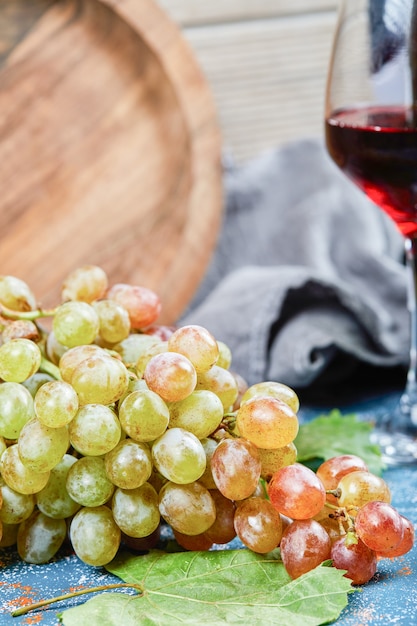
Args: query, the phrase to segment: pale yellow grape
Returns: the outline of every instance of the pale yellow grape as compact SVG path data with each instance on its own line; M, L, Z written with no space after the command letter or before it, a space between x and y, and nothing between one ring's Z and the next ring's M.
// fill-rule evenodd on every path
M93 306L84 302L72 301L68 301L58 307L53 318L53 331L58 342L69 348L81 345L92 344L98 335L99 329L99 318Z
M99 457L87 457L83 456L76 461L69 469L67 474L66 485L68 493L73 500L83 506L90 507L99 506L105 504L112 496L115 488L106 474L104 460Z
M210 528L216 519L216 508L215 503L209 491L204 486L197 482L183 485L168 482L161 489L159 493L159 508L161 515L164 519L174 530L187 535L197 535L204 532Z
M39 369L41 362L41 352L39 346L31 340L23 338L19 338L8 341L0 346L0 378L7 382L13 382L20 383L26 380L34 374Z
M64 280L61 289L61 297L63 302L68 301L81 301L90 303L103 297L108 287L108 279L106 273L101 267L93 265L86 265L74 269Z
M68 430L65 426L58 428L52 428L45 425L36 418L33 418L24 425L19 435L18 442L18 449L20 458L24 465L30 469L37 472L47 472L57 465L69 448L69 437Z
M136 364L137 360L152 346L158 345L163 343L158 337L149 335L142 333L131 333L123 340L112 346L112 349L118 353L125 364L132 365Z
M51 470L49 479L45 487L34 495L37 507L46 515L51 518L58 519L64 519L72 517L80 508L81 505L73 500L67 491L66 484L69 469L77 462L77 458L69 454L65 454L60 462Z
M0 303L13 310L22 312L36 309L36 298L27 284L22 280L16 277L8 275L2 275L0 278Z
M149 388L155 392L167 402L173 402L184 399L194 391L197 380L197 374L193 365L189 359L181 354L173 352L163 352L165 353L157 354L150 359L146 366L143 376Z
M92 356L100 355L103 356L108 356L108 353L101 347L95 344L91 344L87 345L76 346L70 349L67 349L59 360L59 369L63 380L71 384L72 377L81 362Z
M290 387L282 383L274 381L264 381L252 385L246 390L241 399L242 404L249 399L255 396L272 396L284 401L290 406L294 413L297 413L299 409L299 399L295 391Z
M240 436L251 441L259 448L272 449L282 447L292 442L295 438L299 429L299 424L297 416L288 404L278 398L271 396L254 396L242 404L237 412L236 419L236 425Z
M69 437L71 444L76 451L85 456L97 456L104 455L114 448L119 443L122 432L120 422L116 414L110 407L96 403L82 406L71 421L68 426Z
M219 443L210 437L201 439L201 443L203 446L206 456L206 467L203 474L199 479L199 482L209 490L218 489L212 475L211 464L211 459L214 451Z
M115 521L123 533L131 537L139 538L148 536L158 528L160 522L159 501L157 492L151 484L146 482L139 487L134 489L124 490L119 488L115 490L112 500L112 510Z
M18 338L24 338L36 342L40 341L41 337L38 327L30 320L10 320L3 329L1 336L3 343Z
M67 527L64 519L52 519L45 515L40 510L35 510L29 518L20 524L17 535L17 548L19 556L23 561L34 564L42 564L50 561L62 545L67 535Z
M168 349L182 354L188 358L194 366L197 373L207 371L215 364L219 357L219 350L217 342L211 333L204 327L197 325L186 325L175 330L168 340Z
M19 524L9 524L2 522L2 534L0 540L0 548L13 547L17 542L17 535L19 527Z
M260 456L262 469L261 470L261 475L265 480L269 481L273 474L282 467L295 463L297 459L297 450L294 442L292 442L280 448L270 449L257 448Z
M13 440L17 439L22 428L31 418L35 417L33 398L29 391L22 384L11 382L0 383L0 435L7 439Z
M223 341L217 340L217 343L219 352L219 356L216 365L225 369L230 369L232 362L232 352L229 346Z
M125 309L115 301L109 299L105 299L94 303L93 306L99 318L99 336L106 342L110 344L115 344L120 342L127 338L130 332L130 319L126 309Z
M58 428L67 425L75 416L78 410L79 405L77 393L72 386L64 381L55 380L47 382L40 387L36 393L34 399L34 410L40 422L49 427Z
M127 389L129 381L129 373L122 361L107 355L94 355L80 362L71 378L71 384L74 388L78 396L80 405L97 403L105 405L114 403L123 396Z
M0 478L0 490L2 502L0 509L0 521L9 524L18 524L29 517L32 513L35 507L35 498L33 494L21 494L10 487Z
M239 391L236 379L230 371L216 365L215 365L207 372L199 373L197 378L196 389L205 389L211 391L217 395L222 402L225 411L228 411L234 404L238 396Z
M129 437L138 442L152 442L163 434L167 429L169 422L169 408L161 397L153 391L146 389L133 392L126 396L119 408L118 416L122 427Z
M169 428L166 432L153 443L151 452L154 466L163 476L172 482L180 484L187 484L193 482L201 477L206 467L206 457L204 449L201 443L197 437L191 433L181 428Z
M6 484L14 490L22 494L34 494L41 490L47 483L50 475L50 471L42 472L36 472L24 465L21 461L17 443L8 447L3 453L0 460L0 473Z
M122 489L136 489L146 482L150 478L152 471L152 461L150 447L145 443L138 442L128 438L121 441L110 451L106 455L104 460L107 475L113 484Z
M119 548L121 540L121 532L114 520L111 510L106 506L101 506L97 507L86 507L77 512L72 521L70 527L70 539L76 555L85 563L96 567L105 565L111 561L115 556Z
M151 343L137 358L135 365L135 369L136 373L139 378L143 378L146 367L151 358L158 354L164 353L168 351L168 342L159 340L157 343Z
M202 439L207 437L216 430L222 421L224 412L222 403L219 397L213 392L206 390L198 390L193 392L184 399L177 402L170 403L169 407L170 415L170 427L180 427L194 434L197 438Z

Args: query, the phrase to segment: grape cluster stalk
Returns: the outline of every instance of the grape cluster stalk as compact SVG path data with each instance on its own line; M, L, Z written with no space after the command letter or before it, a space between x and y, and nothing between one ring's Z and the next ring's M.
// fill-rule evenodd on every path
M23 562L42 564L53 558L67 541L80 560L95 567L109 564L122 545L142 552L159 545L161 525L169 525L178 544L185 550L203 550L225 545L237 537L246 548L263 555L279 548L283 564L293 580L328 559L356 584L365 584L375 573L379 559L402 556L414 545L414 525L392 506L390 489L382 478L371 473L362 459L354 455L341 455L324 461L316 472L298 462L295 441L299 428L299 400L294 390L279 381L264 381L248 386L242 377L233 371L231 349L200 325L174 327L157 324L162 305L157 294L148 288L121 283L110 285L102 268L90 265L71 272L62 283L61 300L54 309L41 310L28 284L14 276L0 276L0 549L15 546Z

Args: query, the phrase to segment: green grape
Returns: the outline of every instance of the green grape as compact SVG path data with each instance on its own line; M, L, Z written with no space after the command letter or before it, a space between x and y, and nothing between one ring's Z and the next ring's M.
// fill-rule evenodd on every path
M184 399L169 405L170 417L170 427L180 427L194 434L197 438L202 439L207 437L217 429L223 418L223 406L219 397L213 392L206 390L198 390L193 392Z
M139 391L148 390L148 389L145 379L134 378L133 373L129 379L128 386L124 394L120 397L117 403L119 408L123 402L127 397L129 395L133 392Z
M52 328L57 341L65 346L69 348L93 343L97 336L99 331L99 318L92 305L85 302L73 301L68 301L58 307L53 318Z
M67 349L59 360L59 368L62 378L66 382L71 383L72 376L76 371L80 363L90 357L99 355L104 356L108 356L108 353L101 347L95 344L76 346L70 349Z
M5 548L14 546L17 542L17 535L19 527L19 524L8 524L4 522L2 524L2 533L0 539L0 548Z
M47 357L53 364L58 365L60 360L64 353L68 351L68 347L60 343L56 338L52 329L48 334L46 339L45 348L45 352Z
M364 460L355 455L349 454L344 454L332 457L322 462L316 471L317 476L319 477L327 490L335 490L337 487L339 482L343 476L351 472L359 470L368 471L368 468ZM327 493L327 501L331 503L337 505L337 499L333 494Z
M40 511L49 517L56 519L63 519L71 517L79 510L81 505L72 499L67 490L66 483L69 470L77 461L75 457L69 454L65 454L59 463L51 470L49 479L45 487L35 494L36 505Z
M68 275L64 280L62 284L61 293L62 301L81 301L90 303L103 297L108 287L108 279L104 270L100 267L93 265L87 265L77 268Z
M211 459L215 449L217 448L218 442L213 439L209 438L202 438L201 443L203 446L206 456L206 467L203 474L199 479L199 482L208 489L217 489L216 485L213 478L211 467Z
M187 357L194 366L197 373L208 371L217 361L219 357L219 347L213 335L204 327L197 325L186 325L175 330L168 340L168 350L180 353Z
M13 440L17 439L21 430L26 423L35 416L33 399L30 393L22 384L11 382L0 383L0 435L7 439Z
M172 482L180 484L185 484L193 482L201 477L206 467L206 455L203 446L197 437L191 433L181 428L170 428L152 444L152 458L155 468L166 478Z
M7 382L21 383L36 373L40 366L41 360L41 352L38 345L29 339L21 338L17 338L9 341L0 346L0 378Z
M272 475L282 467L294 464L297 459L297 450L295 444L292 442L282 447L274 449L268 449L258 448L261 461L261 477L268 481L272 478Z
M270 396L254 396L242 404L237 412L236 419L236 426L241 437L251 441L260 448L269 449L274 449L283 447L292 442L295 438L299 429L299 424L297 416L287 403L277 398Z
M131 537L145 537L149 535L157 529L160 523L160 517L158 495L153 486L146 482L138 488L126 490L118 488L115 491L112 501L112 510L115 521L122 532Z
M156 393L167 402L173 402L181 400L190 395L195 388L197 380L197 374L193 365L189 359L181 354L173 352L163 352L152 357L147 364L143 376L149 388Z
M141 442L152 442L163 434L167 429L169 422L169 410L165 402L154 392L150 390L141 390L133 392L126 397L119 408L119 418L122 428L133 440Z
M232 362L232 353L230 347L225 343L223 341L217 340L218 348L219 352L219 356L217 360L216 365L225 369L229 370L231 366Z
M79 406L78 397L72 386L64 381L54 380L43 384L36 393L34 399L34 409L37 417L42 424L54 428L59 428L68 424L76 415Z
M251 497L238 504L234 517L234 525L236 533L244 545L254 552L265 554L273 550L279 545L282 535L282 523L280 515L268 499L258 497Z
M123 362L128 365L136 364L139 358L152 346L159 345L163 343L158 337L140 333L131 333L124 339L118 343L112 346L112 349L120 355Z
M0 303L12 310L24 312L24 311L36 310L36 299L29 287L24 281L16 277L7 275L2 275L0 278Z
M42 472L37 472L24 465L21 461L17 443L8 447L3 453L0 460L0 472L2 477L7 485L19 493L24 494L33 494L43 489L49 479L50 471Z
M60 519L52 519L42 513L41 511L35 510L30 517L19 525L17 536L17 547L18 553L21 559L26 562L36 564L48 563L58 551L62 545L67 535L67 527L65 521Z
M76 502L84 507L94 507L104 505L112 496L115 488L108 477L106 473L104 460L99 457L81 457L68 469L66 484L67 491L70 497Z
M50 382L55 380L51 375L44 372L38 371L33 375L26 380L21 383L30 393L33 399L34 398L38 390L41 386L47 382Z
M188 535L198 535L208 530L214 522L216 517L216 509L214 501L210 493L207 489L197 482L183 485L167 482L161 489L159 493L159 508L161 515L173 530Z
M294 390L285 384L274 381L263 381L250 386L243 395L241 401L242 404L251 398L257 396L270 396L278 398L288 404L294 413L298 412L300 403L297 395Z
M117 444L113 449L106 454L105 459L105 467L107 475L113 484L122 489L136 489L146 482L150 478L152 471L152 462L150 450L146 443L137 442L131 439L124 439Z
M143 286L130 285L121 283L116 283L107 291L107 297L117 302L127 310L129 315L132 328L137 330L144 329L155 323L161 311L161 302L159 296L152 290Z
M114 519L111 511L108 507L103 505L103 506L83 508L77 512L71 522L70 529L70 539L74 550L77 556L85 563L96 567L105 565L111 561L115 556L119 548L121 541L121 532Z
M99 318L99 335L107 344L116 344L122 341L128 337L130 332L130 319L126 310L115 301L109 299L105 299L94 303L94 308Z
M19 435L18 442L18 450L21 461L28 468L39 473L49 471L57 465L67 451L69 446L69 438L67 427L51 428L41 423L37 418L33 418L24 425Z
M123 362L111 356L94 355L80 362L71 379L71 384L74 388L79 398L80 405L93 404L101 404L106 405L114 403L126 392L129 381L129 374L127 369Z
M0 518L1 522L9 524L18 524L28 518L33 512L35 505L35 498L33 494L22 494L17 492L8 486L5 482L0 479L0 493L2 501L2 505L0 507Z
M217 488L223 495L231 500L242 500L252 495L258 484L261 473L261 463L258 450L254 444L249 441L242 439L226 439L220 441L213 453L211 460L211 464L212 474Z
M104 455L111 450L119 443L121 436L121 426L118 418L114 411L109 407L101 404L86 404L79 409L77 413L68 426L69 436L71 444L76 451L85 456L97 456Z
M234 375L228 370L218 366L219 365L214 365L209 371L198 374L196 389L205 389L211 391L217 395L222 402L224 410L227 411L232 408L238 396L239 391L237 381Z

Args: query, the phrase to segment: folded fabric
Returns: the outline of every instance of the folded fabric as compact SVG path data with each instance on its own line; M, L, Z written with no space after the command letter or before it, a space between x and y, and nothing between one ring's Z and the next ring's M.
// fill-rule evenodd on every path
M299 390L314 389L319 395L354 394L353 381L369 384L386 384L386 374L393 377L404 376L409 357L409 317L406 306L406 276L403 239L393 222L344 176L332 162L320 140L308 139L293 142L269 152L240 167L228 167L225 172L225 205L224 220L217 247L207 272L193 301L181 320L181 324L202 324L232 349L233 367L250 384L263 380L279 380Z

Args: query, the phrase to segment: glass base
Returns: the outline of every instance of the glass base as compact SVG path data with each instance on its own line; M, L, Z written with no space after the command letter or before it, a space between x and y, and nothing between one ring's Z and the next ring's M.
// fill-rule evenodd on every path
M371 435L371 442L380 446L383 461L389 466L409 465L417 462L417 439L413 435L404 433L394 432L381 428L375 427Z

